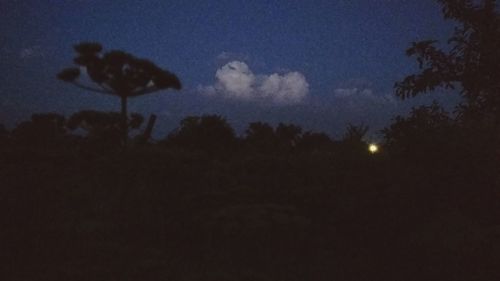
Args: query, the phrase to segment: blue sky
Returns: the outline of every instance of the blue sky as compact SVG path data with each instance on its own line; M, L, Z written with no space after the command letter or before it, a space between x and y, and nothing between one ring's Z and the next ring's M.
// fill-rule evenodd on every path
M414 60L405 57L404 52L411 42L430 38L445 39L452 31L452 24L442 19L439 5L433 0L405 1L397 0L237 1L168 1L46 0L0 0L0 122L12 127L15 123L28 118L32 113L55 111L68 115L81 109L119 110L118 99L84 92L56 80L55 75L60 69L70 66L73 56L72 45L82 41L96 41L102 43L106 50L120 49L153 61L158 65L178 74L185 88L180 92L170 91L130 100L130 108L147 116L152 113L159 115L157 135L163 136L187 115L222 114L240 131L250 121L294 122L308 129L325 131L337 137L348 122L369 124L376 131L384 126L394 114L404 114L413 105L435 98L449 106L458 99L449 95L438 94L403 103L393 96L393 83L416 70Z

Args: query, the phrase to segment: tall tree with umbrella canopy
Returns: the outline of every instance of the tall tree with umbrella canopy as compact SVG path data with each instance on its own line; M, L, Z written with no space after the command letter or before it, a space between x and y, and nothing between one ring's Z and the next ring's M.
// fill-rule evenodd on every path
M157 66L149 60L141 59L123 51L117 50L113 50L103 53L102 46L98 43L93 43L85 42L74 46L77 55L74 59L74 63L78 66L64 69L56 76L61 80L72 84L78 87L89 91L117 96L121 99L121 110L123 134L123 142L125 146L128 138L127 111L127 99L171 88L178 90L181 89L181 83L176 75L168 71ZM94 85L87 85L81 78L81 73L83 69Z

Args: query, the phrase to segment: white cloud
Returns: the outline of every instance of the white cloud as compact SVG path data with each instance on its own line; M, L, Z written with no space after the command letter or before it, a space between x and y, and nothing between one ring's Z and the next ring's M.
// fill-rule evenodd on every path
M388 105L394 106L398 102L390 94L384 95L378 95L374 94L372 90L368 88L359 88L355 87L353 88L339 88L334 90L334 96L337 101L354 107L355 106L361 107L372 106Z
M228 63L219 69L217 71L215 76L217 81L215 87L216 90L229 97L233 97L243 99L251 99L254 95L254 88L256 77L245 63L237 61L233 61Z
M290 72L283 75L277 74L273 74L265 78L260 87L261 91L265 97L271 97L276 103L283 104L295 104L300 102L306 97L309 92L309 85L304 77L301 73L297 72Z
M304 75L298 72L290 72L282 74L276 73L268 75L255 75L245 62L235 60L228 63L217 70L215 75L216 81L214 85L208 86L200 86L199 90L207 95L214 96L220 96L233 99L249 101L268 102L279 105L284 105L297 104L304 100L309 93L309 85Z

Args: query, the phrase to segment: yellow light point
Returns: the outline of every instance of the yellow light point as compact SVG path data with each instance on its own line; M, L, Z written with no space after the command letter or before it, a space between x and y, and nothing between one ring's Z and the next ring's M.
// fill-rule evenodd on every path
M379 148L376 144L370 144L368 148L369 152L373 154L378 152Z

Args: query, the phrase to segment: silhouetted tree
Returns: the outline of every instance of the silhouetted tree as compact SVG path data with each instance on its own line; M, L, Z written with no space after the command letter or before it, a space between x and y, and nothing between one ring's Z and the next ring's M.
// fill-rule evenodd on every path
M179 146L197 149L209 149L207 150L231 148L235 144L236 140L235 134L233 128L227 123L226 119L218 115L205 115L200 117L196 116L185 117L180 123L180 127L173 132L167 137L167 141Z
M352 153L367 153L367 144L364 138L369 129L369 127L363 124L358 125L348 124L345 132L342 139L339 143L341 147L344 152L348 152L349 156Z
M395 84L396 95L404 99L428 92L440 87L458 90L464 101L456 108L456 132L447 137L461 155L468 151L468 156L463 156L463 164L470 163L467 170L473 170L480 166L484 174L498 174L495 163L500 159L500 153L497 149L500 143L500 78L500 20L500 16L494 0L439 0L443 8L444 18L456 21L458 24L448 42L448 46L440 48L436 46L437 41L429 40L413 43L406 53L416 58L420 69L419 73L407 76L404 80ZM407 119L396 119L396 124L386 134L387 140L395 150L409 145L404 141L411 141L400 134L409 134L409 129L402 129L412 124L418 124L418 133L422 134L423 124L433 118L440 122L438 128L446 127L448 122L439 110L431 108L422 108ZM445 136L434 132L427 132L428 136L418 136L435 142L431 148L435 152L446 151L450 145L443 144L441 139ZM396 144L397 139L403 143ZM424 119L417 121L417 117ZM435 147L441 145L440 150Z
M305 132L300 139L298 146L300 149L309 150L307 151L328 149L333 143L332 141L328 135L324 133L310 132Z
M255 148L260 149L267 150L275 148L277 143L277 139L276 135L272 126L266 123L260 122L254 122L249 124L246 130L246 135L245 139L246 143Z
M459 108L459 112L467 118L485 117L491 122L496 122L496 128L500 128L500 76L500 19L495 0L438 0L442 5L445 18L453 20L459 23L448 42L450 47L446 50L436 47L437 40L429 40L416 42L406 51L407 55L416 57L420 69L420 73L407 76L404 80L395 84L396 94L403 99L431 91L438 87L451 88L458 88L465 99L465 103Z
M394 154L407 157L411 155L428 157L430 153L443 152L449 147L454 140L454 121L443 108L435 102L429 106L421 106L417 108L413 108L409 116L407 117L398 116L393 119L393 123L388 127L382 130L384 137L386 147Z
M122 121L122 117L121 113L115 112L105 112L89 110L85 110L73 114L67 121L67 127L71 130L83 129L87 132L87 136L90 140L100 142L102 143L115 144L119 143L121 137ZM132 113L130 117L127 120L127 129L136 129L140 127L144 119L140 114Z
M362 142L364 137L368 131L369 127L363 124L357 125L349 124L346 128L346 132L344 134L342 141L349 142Z
M4 145L7 140L9 135L9 131L7 130L3 124L0 124L0 143Z
M102 54L102 46L97 43L81 43L74 46L77 55L73 62L79 67L65 69L58 74L58 78L64 81L89 91L117 96L121 98L121 112L123 136L124 144L128 138L127 123L127 102L128 98L135 97L156 92L162 90L170 88L177 89L181 89L181 84L176 75L166 70L160 68L153 63L147 60L138 58L123 51L113 50ZM82 81L79 80L81 67L85 69L87 74L90 79L96 86L85 85Z
M300 139L302 131L302 128L296 125L292 124L286 124L280 123L276 128L275 133L280 146L283 148L291 148L295 147Z
M65 117L56 113L41 113L39 114L33 114L30 121L26 121L19 124L12 132L12 134L16 142L25 144L46 145L57 145L66 134L65 123Z
M0 123L0 137L5 137L8 133L8 132L5 126L3 126L5 125Z

